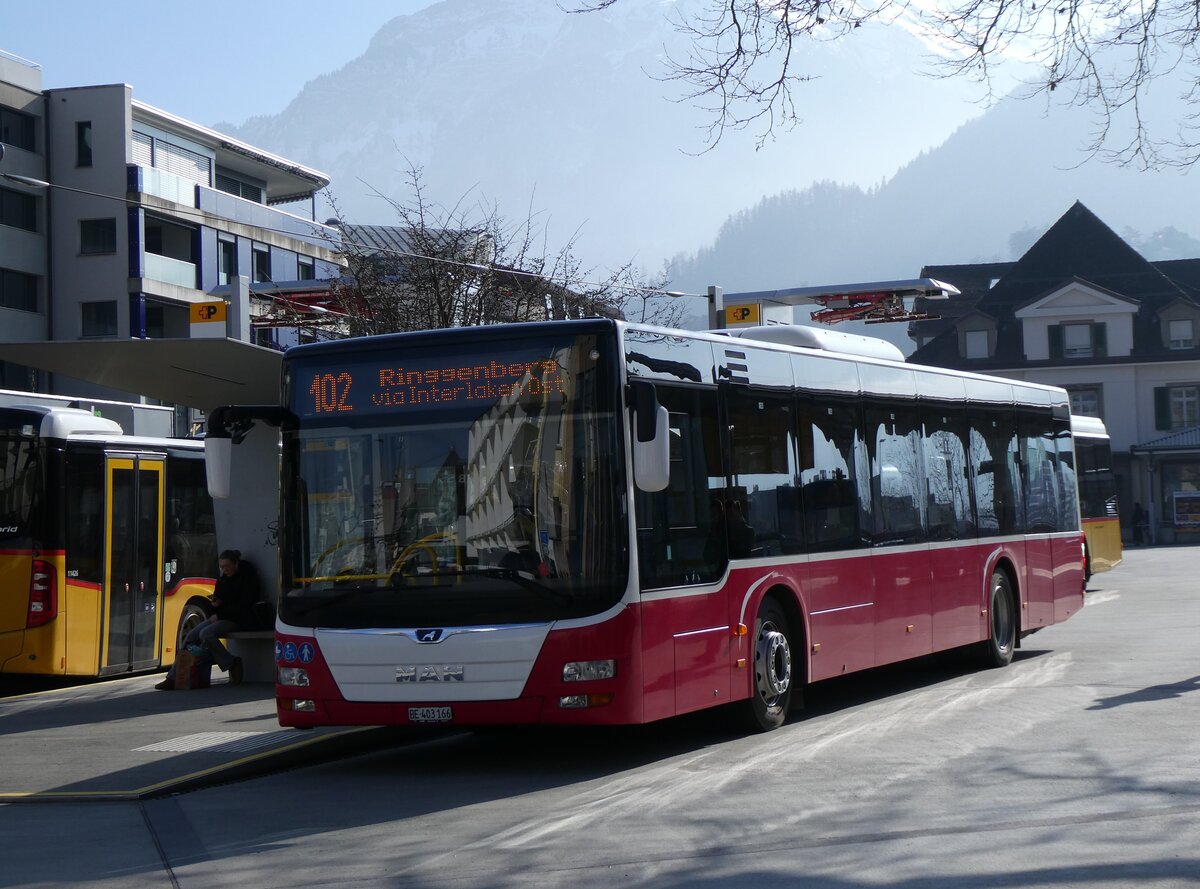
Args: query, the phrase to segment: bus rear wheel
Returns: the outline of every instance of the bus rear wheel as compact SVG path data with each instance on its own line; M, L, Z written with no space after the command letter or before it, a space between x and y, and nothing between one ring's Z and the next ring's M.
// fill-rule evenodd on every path
M782 725L786 718L794 688L794 673L788 621L779 604L773 599L767 598L761 604L755 623L753 662L754 679L751 698L744 706L745 722L751 730L761 732L770 731Z
M980 644L978 651L983 665L987 667L1005 667L1012 661L1015 649L1017 626L1015 601L1011 584L1007 574L1002 570L996 568L991 577L988 614L989 628L989 638Z

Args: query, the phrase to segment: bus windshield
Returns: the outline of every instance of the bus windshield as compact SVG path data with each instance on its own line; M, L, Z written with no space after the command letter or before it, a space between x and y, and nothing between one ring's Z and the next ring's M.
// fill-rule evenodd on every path
M628 562L623 471L612 355L595 336L559 337L553 342L510 343L483 356L430 349L347 356L332 365L329 358L294 359L289 372L298 427L284 432L284 586L279 615L291 625L333 627L434 627L539 622L598 613L617 603L625 589Z

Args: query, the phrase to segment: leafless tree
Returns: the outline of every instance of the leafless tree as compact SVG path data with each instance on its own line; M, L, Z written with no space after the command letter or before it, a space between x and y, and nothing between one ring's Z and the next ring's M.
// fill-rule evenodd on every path
M449 208L429 199L421 167L409 164L406 174L408 196L402 200L381 195L395 213L396 226L353 226L338 220L343 239L341 253L347 264L347 279L335 288L334 303L346 319L346 334L354 336L425 329L601 316L619 318L629 316L659 324L678 323L683 311L665 292L666 278L645 279L631 263L605 275L583 267L575 252L576 236L554 253L547 249L548 236L532 209L521 224L509 224L494 204L468 202L466 195ZM388 242L377 237L386 230Z
M675 18L676 27L688 38L689 53L669 59L664 78L685 83L689 98L711 112L710 144L716 144L726 130L754 127L761 141L799 120L793 88L813 78L802 69L806 42L843 40L871 22L905 29L922 37L936 62L935 74L978 78L992 97L993 73L1015 58L1035 72L1022 92L1025 97L1040 96L1095 110L1098 123L1090 148L1118 160L1149 166L1167 165L1190 166L1200 159L1200 135L1196 115L1188 114L1168 136L1150 132L1145 107L1151 82L1168 77L1181 84L1181 99L1190 105L1200 98L1200 6L1193 0L796 0L699 0L701 12ZM560 0L561 7L574 13L604 10L629 0Z

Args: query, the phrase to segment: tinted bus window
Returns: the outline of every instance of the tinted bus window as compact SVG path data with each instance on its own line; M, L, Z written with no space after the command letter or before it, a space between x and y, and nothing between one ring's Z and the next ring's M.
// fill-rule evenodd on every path
M931 540L948 540L974 537L976 532L971 504L969 464L967 454L967 422L962 412L948 407L934 405L925 409L923 444L928 495L927 510L927 523L928 535Z
M217 569L217 548L213 505L207 491L204 460L169 456L168 462L166 561L173 566L172 580L188 577L212 577Z
M920 431L916 406L870 404L865 412L867 435L871 453L871 488L874 501L874 542L879 545L917 542L924 537L924 482L921 464Z
M637 492L637 514L640 572L643 588L652 588L710 582L722 576L727 561L723 500L725 477L722 461L715 392L692 389L680 389L658 385L659 402L669 411L670 457L670 480L666 489L656 493Z
M976 522L980 537L1016 532L1021 526L1020 476L1017 470L1016 451L1017 441L1010 414L999 412L971 418L970 433L970 457L976 504Z
M1050 414L1043 415L1027 415L1021 418L1021 463L1026 522L1025 529L1032 533L1048 533L1058 529L1058 515L1059 499L1055 444Z
M0 540L11 546L20 541L27 541L37 533L40 516L40 500L44 482L42 447L36 438L13 435L0 436Z
M800 552L802 548L798 490L796 486L794 411L791 399L734 387L725 390L729 431L732 487L726 502L731 557L775 555ZM743 523L749 525L748 532L742 528Z
M67 575L84 582L99 584L103 582L105 519L104 510L104 454L100 451L69 449L65 461L66 490L71 494L65 498L67 551Z
M1058 473L1059 508L1058 513L1058 531L1079 531L1079 490L1077 473L1072 445L1069 422L1055 421L1056 462Z
M869 479L858 404L851 400L832 402L827 398L801 406L798 439L802 502L806 540L811 551L826 551L856 547L862 543L866 529L870 527L870 490L865 481L861 492L856 481L860 478Z

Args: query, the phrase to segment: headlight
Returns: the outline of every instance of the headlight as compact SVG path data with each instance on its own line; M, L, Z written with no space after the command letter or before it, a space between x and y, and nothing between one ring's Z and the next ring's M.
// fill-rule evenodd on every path
M569 662L564 665L562 673L562 681L567 682L599 680L610 679L615 676L615 660L602 660L575 662Z
M292 667L278 667L278 684L283 686L306 687L309 685L309 678L306 670L302 668Z

